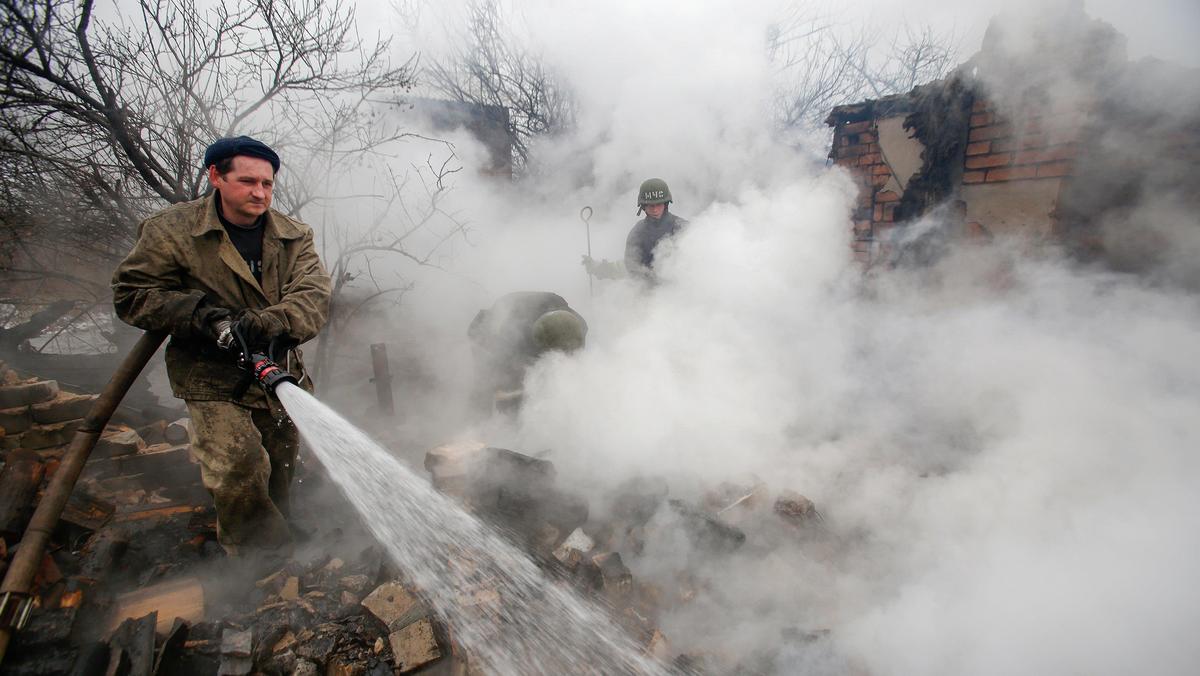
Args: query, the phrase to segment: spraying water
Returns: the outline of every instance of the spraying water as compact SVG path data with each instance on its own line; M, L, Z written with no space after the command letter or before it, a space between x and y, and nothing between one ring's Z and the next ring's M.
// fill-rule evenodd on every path
M667 675L665 667L644 654L610 618L563 586L551 583L527 556L404 466L354 425L301 389L285 381L275 391L308 444L390 556L455 631L455 637L476 664L495 674L620 674Z

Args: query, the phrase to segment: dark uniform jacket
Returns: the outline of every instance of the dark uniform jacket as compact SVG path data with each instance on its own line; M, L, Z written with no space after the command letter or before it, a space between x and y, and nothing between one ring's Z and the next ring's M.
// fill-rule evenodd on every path
M627 238L625 256L625 266L632 276L652 281L655 277L653 269L655 249L663 239L672 237L686 226L689 222L666 210L661 219L644 218L636 223Z
M490 309L479 311L468 328L468 335L475 350L477 374L477 387L487 392L488 398L496 390L520 390L526 368L539 357L541 352L533 336L533 325L543 314L556 310L565 310L580 317L561 296L548 292L516 292L500 297Z
M265 393L257 386L247 387L246 375L232 355L216 348L211 336L193 335L192 317L200 301L236 312L245 308L264 310L283 327L286 335L299 344L315 337L327 319L331 282L316 252L311 227L271 209L265 216L261 284L256 280L218 219L215 193L203 198L171 206L140 223L136 246L116 270L112 284L117 315L127 323L148 331L166 331L172 336L165 355L172 394L182 399L231 401L258 408L267 407ZM299 378L304 371L297 355L290 369Z

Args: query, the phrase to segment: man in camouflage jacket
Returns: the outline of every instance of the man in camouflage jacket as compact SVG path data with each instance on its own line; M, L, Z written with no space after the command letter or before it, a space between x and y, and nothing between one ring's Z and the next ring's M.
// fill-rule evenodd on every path
M299 439L297 431L277 399L249 380L249 374L237 365L236 350L220 349L215 342L222 320L237 325L255 350L264 350L271 342L297 345L315 337L327 319L331 282L316 252L310 227L269 208L278 158L270 148L245 136L214 142L204 157L214 192L200 199L169 207L139 224L137 244L113 275L115 311L122 320L143 330L168 332L171 337L165 356L172 393L186 402L191 418L191 449L200 464L203 483L214 496L219 541L232 556L244 549L286 550L292 542L286 516ZM312 391L297 352L280 363Z

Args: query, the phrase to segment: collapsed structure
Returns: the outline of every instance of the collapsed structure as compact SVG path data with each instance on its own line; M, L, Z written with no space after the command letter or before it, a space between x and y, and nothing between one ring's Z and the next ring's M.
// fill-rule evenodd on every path
M1200 164L1200 79L1195 71L1153 60L1128 61L1122 35L1076 8L1044 24L1033 36L1034 48L1013 51L1004 21L991 23L981 51L945 79L915 88L910 93L835 107L826 122L833 127L832 161L850 170L860 187L853 223L855 255L865 263L910 261L927 264L937 257L947 239L1016 238L1029 244L1061 246L1086 261L1101 261L1121 270L1144 272L1165 262L1181 235L1192 248L1196 228L1177 228L1181 219L1193 223L1200 204L1188 181ZM1194 284L1197 277L1189 273L1181 281ZM1162 208L1144 209L1153 200Z

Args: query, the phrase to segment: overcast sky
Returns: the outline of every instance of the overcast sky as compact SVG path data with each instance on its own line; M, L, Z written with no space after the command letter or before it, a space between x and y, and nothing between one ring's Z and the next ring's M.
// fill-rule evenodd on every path
M1194 0L1086 0L1084 4L1088 14L1109 22L1128 37L1130 56L1137 59L1148 55L1200 68L1200 3ZM942 0L908 0L904 2L889 0L856 0L852 2L831 2L827 0L810 0L796 3L774 0L750 0L749 5L776 5L783 7L795 4L826 8L827 13L842 17L849 23L869 17L885 25L887 21L906 20L916 25L930 24L940 30L953 30L962 38L961 47L964 55L970 55L978 49L989 19L998 12L1005 10L1035 9L1046 4L1046 0L980 0L967 2ZM360 3L359 12L366 20L363 26L382 26L397 25L391 3ZM515 0L512 4L535 11L544 0ZM672 26L666 25L662 28L668 37ZM420 4L421 0L409 0L408 5ZM662 2L653 5L661 8Z
M1127 37L1130 55L1134 59L1150 56L1194 66L1200 65L1200 3L1195 0L1148 0L1137 2L1126 0L1085 0L1084 5L1088 14L1112 24ZM963 53L970 54L978 48L990 17L1000 11L1037 7L1045 4L1044 0L988 0L981 2L948 2L944 0L911 0L901 3L879 0L867 0L847 4L878 16L894 16L918 23L927 22L939 27L955 27L963 36Z

